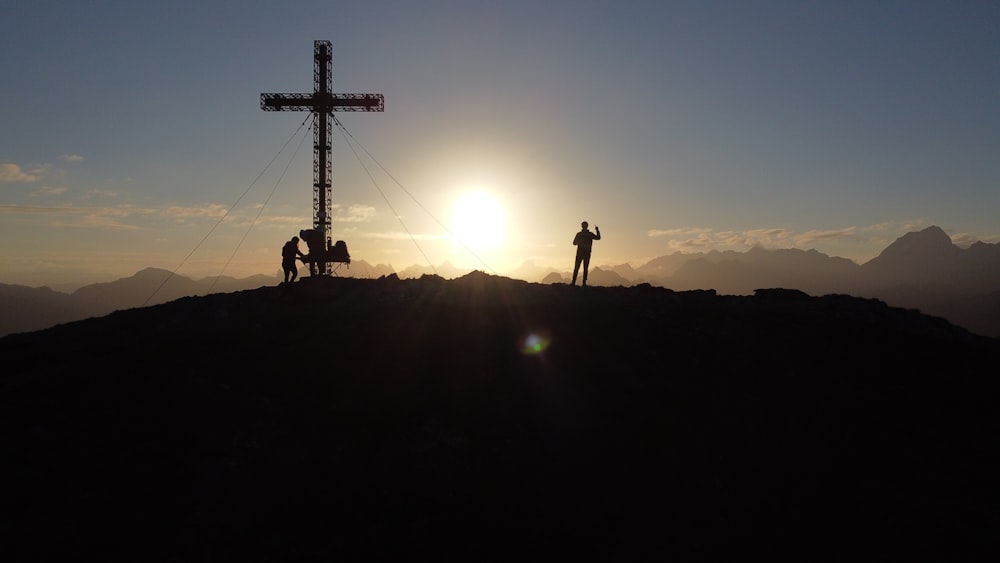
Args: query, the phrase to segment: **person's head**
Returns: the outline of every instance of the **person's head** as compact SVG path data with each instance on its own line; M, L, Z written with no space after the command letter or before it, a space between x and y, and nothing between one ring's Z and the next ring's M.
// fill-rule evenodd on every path
M299 242L299 238L293 236L291 240L292 242L297 243Z
M581 224L582 229L586 230L589 226L589 224L587 221L583 221Z

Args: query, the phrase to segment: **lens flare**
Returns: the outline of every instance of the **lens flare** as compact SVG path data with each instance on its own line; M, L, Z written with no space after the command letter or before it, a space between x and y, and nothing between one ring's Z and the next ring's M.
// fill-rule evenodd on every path
M522 352L530 355L539 354L545 350L549 346L550 342L548 337L535 333L531 333L524 339L522 347Z

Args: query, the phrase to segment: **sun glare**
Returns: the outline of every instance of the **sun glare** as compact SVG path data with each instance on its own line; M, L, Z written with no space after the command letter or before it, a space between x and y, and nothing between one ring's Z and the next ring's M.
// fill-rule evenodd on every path
M505 242L504 214L502 206L495 198L487 193L479 191L464 192L456 201L452 210L452 232L463 245L473 250L493 250L498 248Z

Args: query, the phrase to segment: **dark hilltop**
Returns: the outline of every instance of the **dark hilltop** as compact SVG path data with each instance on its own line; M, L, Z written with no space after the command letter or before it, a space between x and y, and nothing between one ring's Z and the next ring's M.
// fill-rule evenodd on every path
M0 386L5 561L256 561L550 560L657 561L783 560L808 561L982 561L1000 555L1000 418L997 411L1000 340L975 335L942 319L870 299L766 288L742 297L650 287L576 287L531 283L475 272L450 281L433 275L411 280L317 277L275 287L187 298L0 338L4 364Z

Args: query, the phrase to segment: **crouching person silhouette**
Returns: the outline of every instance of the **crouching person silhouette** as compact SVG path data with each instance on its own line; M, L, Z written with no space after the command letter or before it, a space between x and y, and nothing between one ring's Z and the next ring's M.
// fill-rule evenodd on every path
M304 260L305 258L298 246L299 237L293 237L289 241L285 243L282 249L282 266L284 273L284 283L289 283L297 278L298 272L296 262L296 258Z
M586 286L588 277L589 266L592 250L593 241L602 239L599 227L595 226L596 234L588 230L588 222L584 221L581 224L581 230L577 232L573 240L573 245L577 246L573 273L571 285L575 285L581 265L583 266L582 286Z
M324 237L322 231L315 229L310 229L306 230L300 230L299 236L306 242L309 254L302 260L309 264L310 276L320 275L319 268L319 263L325 251L324 244Z

